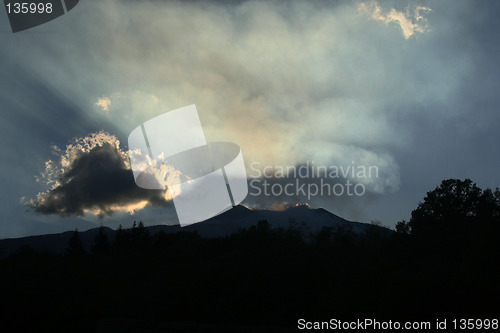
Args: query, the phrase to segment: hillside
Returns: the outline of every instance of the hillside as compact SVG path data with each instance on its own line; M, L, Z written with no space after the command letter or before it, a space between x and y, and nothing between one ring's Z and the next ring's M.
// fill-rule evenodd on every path
M322 208L312 209L305 206L293 207L283 211L263 210L252 210L242 206L237 206L232 209L203 222L190 225L185 227L161 225L145 227L151 235L163 230L166 234L181 232L197 232L201 236L207 238L223 237L234 233L243 228L248 228L263 220L267 220L272 228L291 228L300 230L302 234L306 238L326 227L336 230L341 227L346 228L357 234L363 233L370 227L380 228L370 224L348 221ZM36 249L54 252L64 252L74 231L67 231L61 233L0 240L0 249L3 249L3 256L11 253L26 245L30 246ZM86 251L90 250L94 239L100 228L95 228L78 233ZM113 239L116 231L110 228L105 227L105 232L109 239ZM389 229L382 228L385 232Z

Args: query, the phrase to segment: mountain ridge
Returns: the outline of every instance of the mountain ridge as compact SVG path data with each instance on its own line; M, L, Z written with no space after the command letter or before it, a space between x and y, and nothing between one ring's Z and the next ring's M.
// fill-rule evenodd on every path
M242 229L247 229L255 225L260 221L267 220L271 228L298 229L305 236L316 233L325 227L335 230L341 227L348 228L356 234L362 234L372 227L388 230L384 228L374 226L370 224L351 221L342 218L322 208L314 209L304 206L292 207L281 211L252 209L239 205L229 210L202 222L182 227L178 225L156 225L144 227L152 235L161 231L167 233L190 232L197 232L201 237L208 238L224 237L237 232ZM74 231L66 231L61 233L12 238L0 240L0 254L7 255L14 252L25 245L38 249L60 253L64 252ZM99 233L100 226L89 230L78 232L85 250L90 251L95 237ZM104 232L112 242L117 230L104 226Z

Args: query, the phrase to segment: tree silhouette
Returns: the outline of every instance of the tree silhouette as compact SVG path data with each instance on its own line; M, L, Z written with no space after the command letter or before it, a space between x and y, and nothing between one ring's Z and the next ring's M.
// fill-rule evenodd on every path
M134 221L130 236L130 244L131 250L139 254L143 254L148 253L151 247L151 241L149 235L149 233L141 220L138 224Z
M396 223L395 228L396 232L402 234L410 234L411 230L409 223L405 220L403 220Z
M128 244L128 236L126 231L124 230L122 225L121 226L121 223L116 231L114 241L112 245L112 249L114 253L119 254L125 252L126 252Z
M355 320L360 317L429 321L436 317L459 318L470 317L497 318L500 292L498 263L500 259L499 222L500 191L482 190L468 180L446 180L429 193L413 212L411 221L399 221L395 233L374 224L362 234L355 232L347 221L338 228L324 228L310 236L298 226L287 229L275 228L265 220L225 237L203 238L196 232L161 232L150 235L142 222L136 223L129 229L118 228L111 246L111 255L97 255L110 248L106 236L112 231L101 228L95 238L92 251L95 255L76 260L68 256L80 256L84 253L78 230L71 235L67 255L51 254L40 248L25 247L0 259L0 292L3 302L9 305L0 312L3 328L10 325L17 331L72 331L76 321L83 331L96 331L96 323L115 317L120 329L131 326L129 331L144 331L143 323L152 331L164 331L170 323L176 323L172 330L192 331L187 327L176 327L180 323L223 324L223 331L254 331L236 327L266 327L287 328L299 318L328 318L333 313L344 320Z
M85 249L84 251L83 245L79 236L79 232L76 228L75 230L69 241L67 252L67 253L70 257L77 258L82 257L85 253Z
M456 179L448 179L442 181L441 185L432 191L428 192L425 198L411 214L411 219L408 226L414 234L434 232L456 232L465 229L470 223L480 220L491 220L498 219L500 204L500 194L498 188L494 194L490 189L483 191L474 183L469 179L462 180ZM402 224L399 228L403 228Z
M95 236L94 243L92 247L92 253L96 255L104 255L109 254L110 250L110 245L109 240L107 236L104 232L104 228L102 225L99 229L99 233Z

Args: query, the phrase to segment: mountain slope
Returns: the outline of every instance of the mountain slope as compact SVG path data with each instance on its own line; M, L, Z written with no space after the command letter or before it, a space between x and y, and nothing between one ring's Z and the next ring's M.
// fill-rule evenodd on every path
M306 238L309 234L319 232L324 226L335 230L342 227L347 228L357 234L362 234L374 225L348 221L324 209L311 209L306 206L293 207L283 211L261 210L251 210L242 206L237 206L232 209L203 222L190 225L185 227L161 225L147 227L148 233L153 234L162 231L166 233L187 232L197 232L203 237L209 238L226 236L234 233L243 228L248 228L262 220L267 220L272 228L290 228L299 229ZM74 231L67 231L62 233L0 240L0 250L5 255L15 251L24 245L28 245L36 249L42 249L54 252L64 252ZM89 251L100 228L96 228L78 233L86 251ZM105 227L105 232L110 240L114 239L116 231ZM390 232L387 228L374 227L385 231Z
M283 211L263 210L251 210L242 206L238 206L220 215L214 217L202 223L195 224L182 228L183 231L197 231L202 237L209 237L224 236L236 232L241 228L247 228L262 220L267 220L273 228L293 228L300 229L304 234L315 233L319 231L324 227L330 227L334 229L341 227L350 227L354 233L363 233L369 225L364 223L352 222L346 220L324 209L311 209L305 206L293 207Z

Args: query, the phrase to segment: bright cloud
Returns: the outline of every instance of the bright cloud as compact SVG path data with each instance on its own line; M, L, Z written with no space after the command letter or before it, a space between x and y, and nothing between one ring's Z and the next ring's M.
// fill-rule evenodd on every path
M363 3L359 5L358 9L365 14L370 15L372 19L380 21L386 24L391 23L396 23L401 28L404 38L408 39L418 33L423 33L429 31L427 20L423 15L431 10L430 8L422 6L414 6L411 10L409 6L404 13L393 8L385 15L377 1L372 1L368 3Z
M111 100L107 97L102 96L104 97L99 98L95 104L95 107L102 111L108 112L110 109L111 104Z
M58 158L46 162L44 171L39 179L49 187L45 192L41 192L34 198L30 199L28 204L37 212L45 214L56 214L64 216L91 214L99 216L111 215L115 212L122 211L132 214L136 211L152 205L168 205L171 199L168 192L155 190L146 190L136 186L130 167L128 153L120 148L120 143L115 136L102 132L97 132L82 138L78 138L66 146L65 151L54 146L54 153Z

